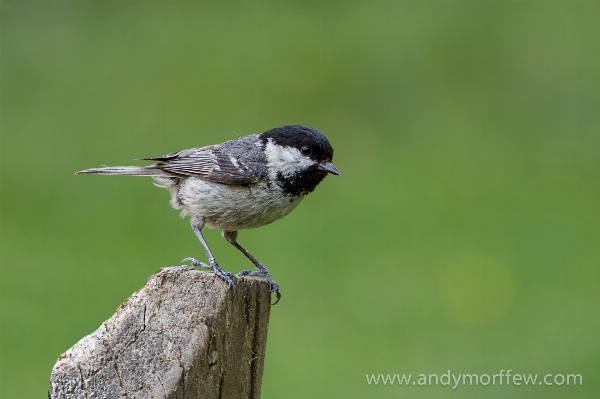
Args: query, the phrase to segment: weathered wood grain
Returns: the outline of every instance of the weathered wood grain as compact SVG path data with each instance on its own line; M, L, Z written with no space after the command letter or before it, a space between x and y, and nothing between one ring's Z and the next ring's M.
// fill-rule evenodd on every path
M188 267L168 267L160 270L148 280L147 284L121 305L114 315L91 334L81 340L59 358L52 372L49 398L55 399L88 398L259 398L265 353L270 306L269 284L261 280L245 277L237 277L237 295L217 276Z

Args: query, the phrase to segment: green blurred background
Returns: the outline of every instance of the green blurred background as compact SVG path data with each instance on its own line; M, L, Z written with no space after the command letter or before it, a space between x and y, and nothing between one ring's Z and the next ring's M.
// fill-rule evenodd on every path
M167 192L153 187L149 178L74 176L75 171L102 165L131 165L136 158L219 142L290 123L314 126L327 136L335 148L334 162L343 176L327 178L289 217L259 230L241 231L240 242L268 266L282 287L283 299L272 311L263 387L263 398L397 397L426 398L597 398L600 391L600 206L600 2L518 2L431 1L423 2L247 2L163 2L141 3L4 2L0 5L1 171L1 341L0 396L4 398L44 398L51 369L59 355L96 328L157 269L203 253L187 222L169 207ZM368 387L365 373L457 373L494 374L510 368L515 373L581 373L583 387ZM206 237L222 267L236 272L251 265L213 230Z

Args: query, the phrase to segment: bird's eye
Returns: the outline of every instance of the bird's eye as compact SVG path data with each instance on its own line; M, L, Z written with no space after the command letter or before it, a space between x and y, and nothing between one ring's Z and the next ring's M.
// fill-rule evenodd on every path
M301 148L301 153L304 155L309 155L311 153L311 149L308 147L305 146Z

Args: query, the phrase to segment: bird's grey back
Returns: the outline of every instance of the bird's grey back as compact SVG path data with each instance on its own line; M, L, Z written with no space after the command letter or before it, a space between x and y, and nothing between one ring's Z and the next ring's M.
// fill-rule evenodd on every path
M258 135L246 136L217 145L181 151L169 154L165 156L147 159L163 161L156 165L157 168L180 175L185 175L195 177L214 182L226 184L247 184L259 181L267 176L266 158Z
M224 156L235 157L244 165L248 168L252 175L254 175L257 180L259 180L267 176L268 172L267 167L267 162L262 142L257 134L254 134L225 142L222 144L215 146L215 150L224 155Z

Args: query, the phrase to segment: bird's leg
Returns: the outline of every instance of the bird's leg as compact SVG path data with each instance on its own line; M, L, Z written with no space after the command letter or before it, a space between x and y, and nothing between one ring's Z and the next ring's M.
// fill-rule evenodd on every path
M195 259L190 257L184 259L179 263L181 264L190 260L193 266L211 269L228 284L230 288L233 288L235 295L236 291L236 286L234 282L234 277L233 273L227 272L221 269L212 254L201 232L205 225L205 221L203 217L199 216L193 216L190 221L192 229L198 238L206 254L209 261L208 265Z
M266 281L270 283L271 287L270 292L276 292L276 301L272 304L274 305L278 303L281 297L281 294L279 290L279 286L271 277L269 273L267 268L263 265L253 256L236 241L238 233L237 231L224 231L222 232L222 236L230 243L240 251L256 266L257 270L253 271L244 270L237 275L240 276L257 276L264 277Z

